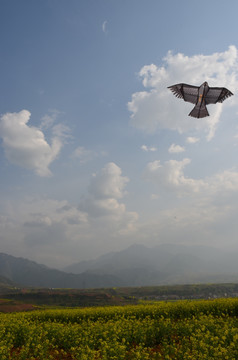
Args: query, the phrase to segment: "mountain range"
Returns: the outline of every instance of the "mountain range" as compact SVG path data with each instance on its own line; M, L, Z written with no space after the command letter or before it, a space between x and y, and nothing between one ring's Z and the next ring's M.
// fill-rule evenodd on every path
M27 259L12 256L4 253L0 253L0 276L20 286L33 287L67 288L86 288L109 287L120 285L115 276L107 275L100 275L87 273L83 274L73 274L50 268L46 266Z
M135 244L122 251L108 253L93 260L78 262L60 270L53 269L44 265L22 258L15 257L4 253L0 253L0 280L12 282L20 286L39 287L68 288L94 288L105 287L138 286L173 284L205 283L208 282L218 283L227 282L238 282L238 271L237 252L227 252L214 248L206 246L190 246L170 244L162 244L152 248L149 248L143 245Z
M65 268L64 271L78 274L82 273L101 274L101 275L110 274L122 280L124 286L138 286L168 284L178 284L191 283L234 281L238 280L238 252L230 252L206 246L163 244L150 248L143 245L135 244L124 250L119 252L109 253L94 260L79 262Z

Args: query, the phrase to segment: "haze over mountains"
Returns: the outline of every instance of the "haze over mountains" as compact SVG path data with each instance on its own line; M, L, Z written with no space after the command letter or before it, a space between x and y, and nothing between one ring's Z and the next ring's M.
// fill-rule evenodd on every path
M214 281L219 282L230 279L231 281L238 277L238 266L237 257L238 253L225 252L215 248L204 246L190 246L170 244L164 244L151 248L141 245L135 244L122 251L106 254L94 260L88 261L83 261L64 268L64 271L79 274L85 272L93 274L102 274L100 275L110 274L119 278L124 282L129 282L131 286L184 283Z
M238 282L238 264L237 259L238 253L231 253L222 251L214 248L203 246L188 246L169 244L164 244L151 248L141 245L133 245L123 251L108 253L94 260L78 262L61 270L52 269L48 267L26 259L16 257L2 253L0 253L0 276L1 276L21 286L40 287L77 288L89 288L123 286L142 286L151 285L174 284L215 282Z

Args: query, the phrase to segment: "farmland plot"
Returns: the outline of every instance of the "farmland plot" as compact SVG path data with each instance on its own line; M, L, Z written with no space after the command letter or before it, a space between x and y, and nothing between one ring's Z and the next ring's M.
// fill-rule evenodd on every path
M234 360L238 359L238 299L219 299L221 300L164 302L148 304L108 307L87 308L83 309L39 310L31 312L0 314L0 360L7 360L17 359L26 360L36 360L57 359L68 360L72 359L85 360L144 360L157 359L176 360L199 359L204 360L209 359Z

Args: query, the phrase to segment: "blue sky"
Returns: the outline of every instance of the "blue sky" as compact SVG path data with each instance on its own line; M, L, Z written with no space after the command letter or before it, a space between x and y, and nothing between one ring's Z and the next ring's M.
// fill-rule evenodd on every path
M0 233L1 251L17 256L22 256L55 267L60 267L76 261L94 258L106 252L121 250L134 243L152 246L162 243L200 244L230 248L236 248L238 181L238 128L237 124L238 104L236 91L238 84L237 1L231 0L227 3L220 1L196 1L122 0L0 0ZM193 105L175 98L166 87L179 82L199 85L206 79L210 86L225 86L235 94L222 104L208 106L209 117L202 119L187 117Z

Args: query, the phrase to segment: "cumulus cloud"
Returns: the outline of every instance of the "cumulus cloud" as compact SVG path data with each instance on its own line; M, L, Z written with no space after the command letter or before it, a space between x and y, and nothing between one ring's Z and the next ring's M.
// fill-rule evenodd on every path
M181 161L173 160L166 161L163 165L158 160L148 163L146 170L146 178L156 183L159 187L163 187L172 190L178 191L179 195L183 192L197 192L203 184L203 180L198 180L187 178L184 174L184 168L190 163L190 159L186 158Z
M101 220L105 221L104 225L109 228L113 228L121 234L133 230L138 216L136 212L128 212L124 203L118 201L126 195L125 187L129 180L126 176L122 176L122 171L115 163L111 162L104 166L101 170L92 177L91 182L88 188L88 193L84 196L80 202L79 209L83 211L86 211L91 219L99 219L99 226L102 226Z
M49 169L49 165L56 159L59 154L62 147L62 142L58 136L53 136L51 143L51 145L47 143L44 134L41 129L33 126L29 126L28 124L31 114L28 110L23 110L18 113L5 113L0 119L0 127L4 150L8 161L21 167L33 170L40 176L50 176L51 172Z
M196 194L209 196L209 197L219 193L232 192L238 191L238 172L233 169L229 170L225 170L214 175L203 179L195 179L187 177L184 172L186 166L190 164L191 160L185 157L182 161L172 160L167 161L162 165L160 161L158 160L148 163L145 173L146 178L155 183L160 189L164 188L170 191L174 191L180 196L188 194Z
M100 169L102 170L93 176L89 189L89 192L96 198L104 199L107 198L113 198L117 199L122 198L125 194L124 190L125 186L129 180L127 177L120 175L123 174L121 170L115 163L111 162L106 164L104 168Z
M122 198L125 194L125 189L126 183L130 180L126 177L121 175L121 169L114 163L112 162L105 165L98 173L93 175L91 182L88 189L88 195L83 199L81 203L81 207L86 208L88 212L92 215L98 216L107 214L116 214L120 215L121 213L125 212L125 205L118 202L118 199Z
M235 98L228 100L223 104L210 105L209 110L210 116L198 121L188 116L193 105L176 98L171 93L166 87L181 82L198 85L207 80L210 86L225 86L233 92L238 86L237 76L238 62L238 54L236 46L230 46L227 51L210 55L195 55L190 57L180 53L176 54L169 52L165 58L163 66L157 66L154 64L144 66L139 72L145 91L134 93L131 100L128 104L128 108L131 113L131 124L136 127L148 133L154 133L160 129L166 129L175 130L182 134L189 130L206 131L207 141L213 137L223 109L228 106L237 102Z
M168 150L169 153L180 153L185 151L185 148L179 145L171 144L171 145Z

